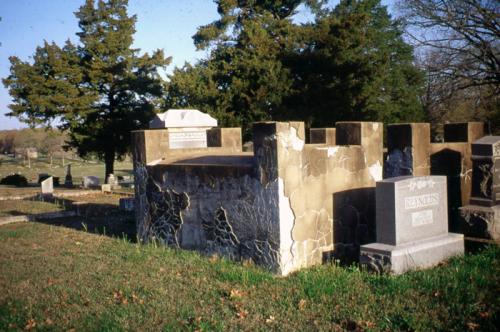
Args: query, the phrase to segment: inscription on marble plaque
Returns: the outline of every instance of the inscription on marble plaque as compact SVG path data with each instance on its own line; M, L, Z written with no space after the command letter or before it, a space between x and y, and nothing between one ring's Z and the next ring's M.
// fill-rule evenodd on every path
M412 242L435 236L446 234L448 230L447 188L445 176L423 176L421 177L399 177L377 182L376 194L377 208L377 242L396 245Z
M201 148L207 148L207 138L206 131L204 130L202 131L189 131L169 132L169 145L170 149Z
M435 206L439 204L439 194L437 193L430 193L432 194L427 194L416 196L405 197L405 209L414 209L426 207Z
M416 227L433 223L433 211L431 210L422 210L424 211L419 211L411 213L411 226Z

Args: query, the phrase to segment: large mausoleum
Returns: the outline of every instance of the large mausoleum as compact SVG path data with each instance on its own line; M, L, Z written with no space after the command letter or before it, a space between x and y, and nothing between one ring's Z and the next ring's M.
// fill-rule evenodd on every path
M458 208L468 202L471 185L471 142L483 136L482 123L467 123L444 130L453 137L453 142L430 144L430 128L428 124L388 125L388 149L384 158L383 141L384 125L377 122L337 122L334 128L310 129L310 143L306 143L305 127L303 122L261 122L253 124L253 152L242 152L241 128L219 128L215 119L196 110L168 110L150 123L151 129L132 132L136 196L136 214L138 234L143 241L160 241L168 245L222 255L236 259L249 259L282 275L310 266L319 264L332 257L348 262L359 260L360 245L376 242L376 218L375 189L377 181L383 180L385 168L390 170L390 177L404 175L448 175L459 194L448 207L451 215L459 215ZM440 163L458 163L459 170L454 173Z

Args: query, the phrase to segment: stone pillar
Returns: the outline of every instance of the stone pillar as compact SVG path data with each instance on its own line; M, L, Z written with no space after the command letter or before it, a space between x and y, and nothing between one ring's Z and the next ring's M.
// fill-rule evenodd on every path
M469 237L488 239L500 242L500 136L486 136L472 143L472 161L473 165L472 178L472 184L470 204L461 208L461 213L464 218L464 234Z
M377 122L336 122L336 144L339 146L354 145L358 145L362 146L365 157L366 164L373 178L377 181L382 180L382 172L383 166L380 161L383 160L383 123Z
M269 242L273 250L276 250L278 254L277 269L280 274L285 275L299 268L299 257L294 253L296 249L292 234L295 221L295 215L291 205L290 198L292 191L300 189L302 174L302 153L305 143L305 131L303 122L260 122L253 125L254 156L257 168L257 176L264 187L270 200L276 203L277 213L272 220L268 220L268 228L271 232Z
M312 128L309 130L310 138L310 144L325 144L329 146L333 146L336 145L336 129L334 128Z
M410 123L406 124L392 124L387 126L387 141L388 155L384 167L384 178L389 178L408 175L419 176L430 175L430 153L431 149L430 142L430 125L427 123Z
M334 256L343 263L348 264L359 261L360 246L375 241L375 182L382 180L383 148L383 124L375 122L336 122L336 140L339 149L344 148L343 167L351 168L347 164L357 159L355 151L361 146L360 159L362 163L353 169L361 167L368 175L362 183L354 183L358 181L347 181L344 188L334 187L333 199L334 229Z
M471 143L484 136L484 122L463 122L461 123L452 123L444 124L444 142L467 142Z

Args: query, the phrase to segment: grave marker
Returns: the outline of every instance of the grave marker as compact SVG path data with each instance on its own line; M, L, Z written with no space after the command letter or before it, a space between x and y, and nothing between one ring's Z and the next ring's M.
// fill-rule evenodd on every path
M180 149L203 148L207 148L207 130L217 126L217 120L208 115L197 110L179 109L169 109L167 112L158 114L150 123L150 128L154 129L163 128L169 128L168 141L170 149Z
M430 267L451 256L464 253L463 235L448 233L447 189L445 176L428 176L416 177L406 176L387 179L376 183L376 233L377 243L368 244L361 247L360 262L375 270L398 273L402 273L411 269Z
M86 188L95 187L99 185L99 178L95 176L84 176L82 179L82 184L84 188Z
M46 196L51 197L53 194L53 177L49 177L41 181L41 191L43 196Z
M71 171L71 164L68 164L67 167L67 172L65 177L65 181L64 185L69 188L73 187L73 181Z

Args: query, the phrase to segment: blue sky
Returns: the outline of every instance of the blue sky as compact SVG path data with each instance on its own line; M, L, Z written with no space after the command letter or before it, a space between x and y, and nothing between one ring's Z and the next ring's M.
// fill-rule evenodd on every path
M163 48L167 56L173 56L173 61L167 71L171 71L175 66L181 66L186 62L192 62L205 56L205 52L196 52L191 36L195 33L198 27L210 23L218 17L215 4L210 0L129 0L129 13L138 15L133 47L140 48L143 52ZM78 30L78 25L73 13L83 4L85 0L0 0L0 77L3 78L9 75L10 62L7 57L16 55L23 60L29 60L38 45L42 44L43 40L54 41L59 45L69 38L76 43L77 39L75 34ZM4 116L9 111L7 106L11 101L8 91L0 83L0 130L26 127L14 118ZM299 13L299 19L304 19L307 13ZM386 3L391 1L382 1Z

